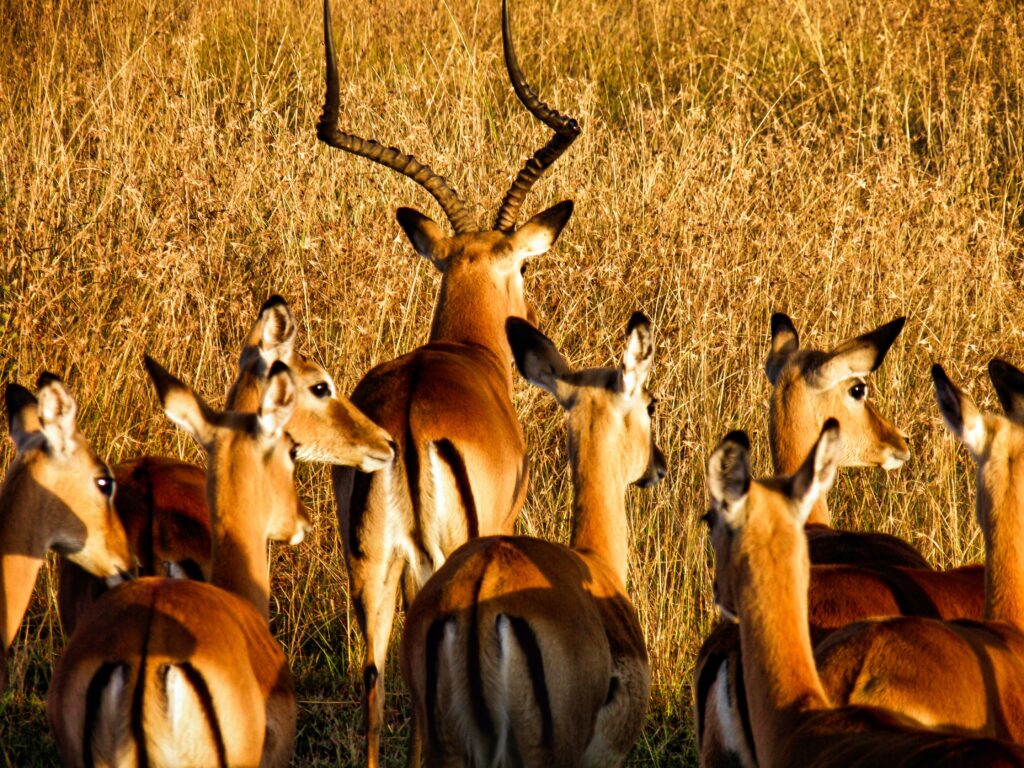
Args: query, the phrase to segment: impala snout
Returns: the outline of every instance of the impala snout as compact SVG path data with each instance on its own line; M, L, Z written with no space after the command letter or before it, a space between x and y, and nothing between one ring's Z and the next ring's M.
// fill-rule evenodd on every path
M368 448L358 468L361 472L368 473L374 472L384 468L392 462L397 452L397 444L389 438L382 445Z
M882 468L886 470L893 470L898 468L910 459L910 451L907 442L908 436L902 432L897 443L886 447L885 457L882 463Z
M659 447L654 444L648 466L644 474L635 484L637 486L641 488L648 488L653 486L660 482L667 474L667 464L665 456Z

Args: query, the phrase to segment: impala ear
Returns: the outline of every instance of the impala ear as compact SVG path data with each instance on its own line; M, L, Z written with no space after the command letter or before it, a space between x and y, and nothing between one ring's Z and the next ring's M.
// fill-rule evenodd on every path
M627 328L627 345L620 364L620 392L631 399L639 395L649 375L654 355L654 347L649 319L641 312L634 312L629 321Z
M565 406L571 394L571 387L562 379L570 373L570 368L551 340L524 319L510 316L506 321L506 333L518 370L530 383L551 393L561 405Z
M877 369L882 363L887 352L905 325L905 317L900 317L870 332L843 342L814 367L806 372L806 378L811 385L820 390L829 389L837 383L850 378L863 377Z
M271 368L257 416L262 436L271 441L279 440L294 411L296 400L296 390L293 376L289 368L280 361L276 361Z
M723 521L732 531L743 527L746 521L746 502L749 492L751 481L749 457L750 444L746 432L734 431L726 435L709 457L707 467L707 483L712 502L721 515Z
M818 439L804 463L790 479L787 492L798 504L797 523L802 526L806 521L815 503L830 490L833 484L842 455L839 422L833 418L828 418L825 423Z
M268 368L277 360L288 362L291 358L297 333L297 328L292 311L282 296L274 294L265 302L247 340L246 347L250 344L258 349L261 356Z
M39 448L43 440L40 421L38 415L38 403L36 397L27 388L15 383L9 383L6 388L5 395L5 403L8 415L9 431L17 451L21 452L34 446Z
M799 349L799 338L798 333L791 319L785 313L774 313L770 318L771 336L771 342L770 351L765 364L765 372L772 386L776 383L779 375L791 355Z
M50 450L57 455L68 455L74 452L75 444L77 405L74 399L59 378L52 373L44 372L37 378L37 413L42 432L45 436Z
M976 459L984 453L987 435L984 417L973 400L950 380L941 365L934 364L931 371L938 406L947 427L968 449L972 456Z
M433 220L413 209L405 207L399 207L396 212L396 218L416 251L422 256L430 261L442 274L447 266L447 249L446 245L448 238Z
M207 448L211 445L214 435L214 414L201 398L189 387L175 377L149 356L144 355L144 364L155 387L162 406L167 417L178 426L191 435L202 447Z
M574 205L572 201L564 201L537 214L526 222L510 236L513 251L518 257L525 258L541 255L546 252L553 246L570 217L572 213Z
M992 359L988 367L989 374L1002 406L1007 417L1019 424L1024 424L1024 373L1012 365L1000 359Z

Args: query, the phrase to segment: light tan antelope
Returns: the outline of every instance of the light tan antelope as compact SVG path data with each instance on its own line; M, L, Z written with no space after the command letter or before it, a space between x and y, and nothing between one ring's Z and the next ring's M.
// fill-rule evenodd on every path
M971 735L990 735L1024 742L1024 554L1021 547L1024 536L1024 424L1024 374L1003 361L993 359L988 371L1007 415L982 414L970 397L954 385L939 365L932 367L936 396L946 425L967 448L977 465L977 518L985 539L985 621L943 621L906 617L853 624L826 639L815 652L826 693L833 701L875 705L897 710L928 726Z
M567 413L573 486L573 531L570 546L519 536L482 537L461 546L426 584L409 611L402 645L402 671L415 701L415 723L425 749L427 765L619 766L640 733L649 695L649 668L642 630L626 591L629 538L624 499L628 484L651 486L665 476L665 458L654 443L652 424L654 400L644 386L654 357L649 321L638 312L630 319L624 353L619 367L572 370L548 339L525 321L509 319L508 334L519 370L531 383L550 392ZM410 765L419 765L418 749L410 749Z
M927 731L900 715L869 706L832 707L814 665L808 621L809 554L803 528L816 503L832 484L842 455L837 421L829 419L803 465L791 476L761 481L751 480L746 434L730 433L709 458L707 477L712 506L708 514L716 558L715 573L718 599L723 612L737 618L741 637L745 692L758 765L768 768L800 768L904 766L1024 766L1024 748L991 739L970 739Z
M844 341L830 351L800 348L798 333L788 316L778 313L771 317L771 345L765 368L771 387L769 435L775 472L783 476L795 472L827 418L838 418L846 435L840 466L898 467L908 456L905 438L868 398L866 377L878 367L905 323L902 317L864 334ZM815 641L847 623L874 616L902 614L947 618L980 617L983 603L983 570L973 566L937 574L913 547L896 537L875 533L833 530L825 496L816 500L807 527L812 568L809 619ZM694 679L695 717L698 747L702 766L755 765L748 713L744 709L743 683L737 627L724 621L714 628L699 652Z
M355 466L368 473L388 464L394 456L389 435L360 412L346 397L339 395L330 374L296 349L297 325L288 303L276 294L265 302L244 341L236 378L227 396L226 411L256 413L270 368L279 360L289 366L296 383L296 404L287 430L296 443L297 459ZM196 579L210 579L210 515L205 496L206 478L204 469L177 459L147 456L124 462L114 467L118 490L114 503L139 564L138 575L163 575L169 570ZM71 635L80 617L104 590L103 584L72 564L61 569L58 604L65 632Z
M36 395L18 384L7 384L5 397L10 433L16 451L0 487L0 627L3 631L0 659L0 693L5 688L6 656L24 616L39 571L51 549L98 577L119 581L129 568L130 556L124 531L115 514L111 501L116 486L108 468L77 429L75 400L57 377L46 372L38 378Z
M207 492L212 518L212 562L210 583L150 577L135 580L102 595L81 622L56 667L47 700L47 713L64 763L69 766L128 765L171 766L284 766L290 759L295 729L296 705L287 660L267 626L269 585L267 539L298 543L309 526L293 486L293 443L285 432L296 403L295 383L288 367L278 361L269 371L261 404L255 414L214 411L184 385L147 357L146 364L168 417L200 442L208 457Z
M400 587L408 605L421 585L460 544L479 535L510 533L526 492L528 473L524 439L512 405L511 353L504 332L507 317L535 317L524 296L523 274L527 259L545 253L553 244L572 213L572 202L560 203L516 227L521 205L529 189L580 133L576 122L541 103L524 78L513 49L507 8L503 5L503 40L506 64L515 93L532 114L556 132L516 176L497 213L492 229L479 232L468 209L446 180L410 156L342 131L338 124L340 106L329 9L325 0L326 100L316 132L321 142L374 161L416 180L436 198L455 231L449 237L431 220L410 208L398 208L397 219L417 252L439 269L441 282L428 343L405 355L374 367L360 382L351 396L356 405L391 434L398 445L396 462L373 475L337 468L332 474L354 610L365 641L363 672L368 764L377 766L384 699L384 665Z

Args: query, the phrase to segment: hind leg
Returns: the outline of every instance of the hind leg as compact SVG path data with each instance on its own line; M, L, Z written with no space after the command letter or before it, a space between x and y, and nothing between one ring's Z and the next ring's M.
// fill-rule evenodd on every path
M353 592L352 597L365 642L363 665L363 707L366 736L367 765L374 768L379 765L380 736L382 727L385 695L384 672L391 631L398 598L399 583L404 563L395 555L389 553L387 557L377 557L372 560L352 561L350 571L350 581Z

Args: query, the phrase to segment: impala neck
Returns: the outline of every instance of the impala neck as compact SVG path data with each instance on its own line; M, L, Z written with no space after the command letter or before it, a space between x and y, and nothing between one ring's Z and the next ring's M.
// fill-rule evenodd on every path
M989 493L983 491L983 470L979 469L977 481L978 495L978 517L984 537L986 558L985 577L985 618L994 621L1005 621L1024 629L1024 524L1024 500L1018 495L1019 485L1013 477L1005 486L1003 493L995 505Z
M506 337L505 324L508 317L508 297L492 284L481 285L477 282L454 279L446 275L443 279L433 319L429 341L469 344L484 348L496 357L495 364L512 392L512 354Z
M270 499L260 498L259 483L218 482L221 472L210 471L208 475L208 496L212 518L211 583L250 601L265 618L269 619L269 566L265 531L256 529L254 518L266 517L259 512L266 509ZM228 477L243 475L237 472L223 474Z
M814 663L807 614L809 571L806 539L791 525L782 524L763 531L756 548L751 547L746 562L738 563L745 576L738 593L743 672L758 760L764 765L778 764L774 750L786 740L803 711L828 707L826 697Z
M2 648L5 652L11 644L27 609L39 570L44 562L49 545L42 519L38 519L40 511L45 508L43 498L31 498L46 492L34 482L24 463L17 457L12 464L0 489L0 599L0 629L2 633ZM0 670L5 667L0 657ZM0 673L0 683L4 676Z
M790 398L789 407L783 408L781 402L785 393L773 392L769 415L769 436L773 466L774 476L789 476L798 470L813 447L820 431L821 426L808 407L799 407L793 404L798 398ZM831 527L831 519L825 495L823 493L813 506L807 521L808 525L821 525ZM781 381L777 386L782 388L787 385Z
M573 527L570 545L574 550L598 554L610 567L625 588L628 565L628 537L625 500L627 482L624 476L621 461L617 459L618 446L612 436L602 431L595 435L591 432L582 439L574 439L577 434L570 424L570 453L572 457L573 499Z

